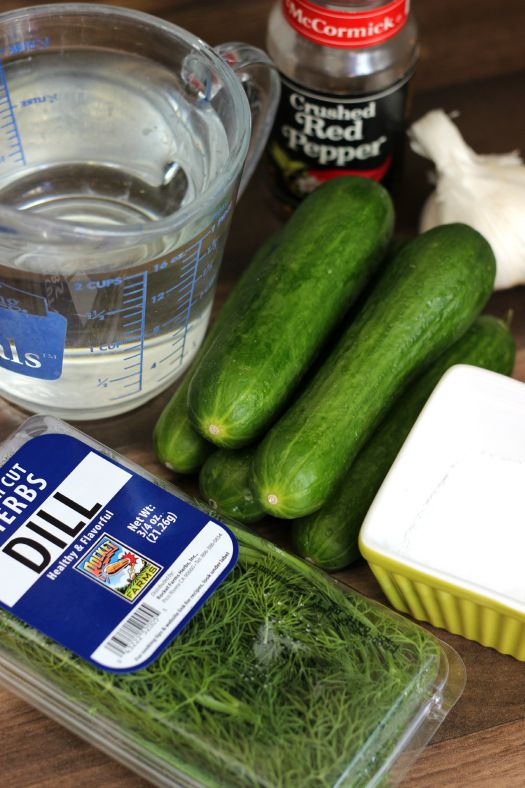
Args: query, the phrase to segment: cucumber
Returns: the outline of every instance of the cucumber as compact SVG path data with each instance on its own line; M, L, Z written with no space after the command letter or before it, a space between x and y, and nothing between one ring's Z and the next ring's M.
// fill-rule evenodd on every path
M191 377L199 362L222 329L239 310L243 309L246 301L246 291L257 285L268 258L279 242L280 230L265 241L255 254L251 262L241 276L222 307L215 321L210 328L183 380L162 412L156 424L153 436L155 452L158 458L165 466L178 473L193 473L197 471L211 452L215 450L214 446L195 431L190 422L187 411L187 396Z
M512 373L515 356L515 342L507 325L494 317L482 316L477 319L463 336L449 349L439 356L432 366L408 388L396 402L365 445L327 503L315 513L294 521L292 528L292 537L295 550L303 557L328 571L338 571L359 558L358 539L360 527L375 496L424 405L443 374L454 364L470 364L507 375Z
M435 228L407 243L392 259L352 325L343 334L335 349L302 394L265 437L256 451L252 468L252 486L265 510L277 517L296 518L314 512L325 503L380 419L409 380L461 336L480 312L491 294L495 275L495 259L489 244L478 232L466 225L450 224Z
M249 473L253 450L249 448L235 451L220 449L216 450L205 462L200 472L199 479L199 485L202 496L211 508L242 523L247 524L255 522L265 516L265 512L260 504L254 497L249 484Z
M232 319L228 331L224 330L201 360L190 384L188 402L190 417L198 432L222 448L239 448L252 442L274 421L313 360L321 344L354 300L386 251L393 230L393 208L387 192L379 185L367 179L346 177L332 180L319 188L303 202L283 229L280 244L271 256L263 287L253 287L244 312Z
M248 524L256 522L263 518L266 513L260 503L255 499L249 483L251 462L255 451L255 446L250 449L236 450L217 449L207 458L200 471L199 482L201 494L211 508L242 523ZM498 334L501 334L500 322L490 318L491 323L498 324ZM310 529L298 529L298 539L301 533L308 534ZM330 501L320 512L330 506ZM388 254L394 254L391 246ZM399 242L396 247L401 248ZM301 553L300 548L296 550Z

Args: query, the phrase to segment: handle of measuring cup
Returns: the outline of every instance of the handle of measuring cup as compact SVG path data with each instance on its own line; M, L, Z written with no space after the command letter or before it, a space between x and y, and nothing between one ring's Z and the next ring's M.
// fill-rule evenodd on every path
M274 121L280 96L280 82L278 73L276 68L266 53L260 49L240 42L230 42L216 46L216 51L230 66L239 78L246 93L251 108L252 120L251 140L239 189L239 195L241 195L251 177L265 146Z

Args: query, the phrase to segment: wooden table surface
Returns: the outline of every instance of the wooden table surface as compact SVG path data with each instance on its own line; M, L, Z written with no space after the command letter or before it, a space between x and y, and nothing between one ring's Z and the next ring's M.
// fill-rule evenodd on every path
M421 58L415 80L413 118L436 106L461 112L458 123L471 145L480 152L502 152L525 146L525 0L461 0L413 0L421 32ZM522 663L440 630L437 635L455 647L466 663L468 682L461 700L406 777L404 788L525 786L525 668ZM17 788L28 786L104 786L108 788L138 788L146 783L7 692L0 689L0 787ZM116 3L156 14L194 32L212 44L233 39L264 45L264 27L272 0L120 0ZM280 223L272 212L261 167L237 208L223 265L216 302L216 308L257 245ZM150 439L152 427L167 395L163 395L137 411L108 423L83 423L81 428L165 478L168 472L155 462ZM406 161L402 190L397 199L398 227L403 231L414 231L423 198L429 190L425 163L410 153ZM487 311L504 316L510 307L514 313L513 328L519 347L514 377L525 381L525 287L494 295ZM347 583L366 594L385 601L368 568L363 563L339 575ZM22 412L0 399L0 441L26 418ZM0 0L0 11L26 6L26 0ZM285 524L278 532L264 532L286 545L287 533Z

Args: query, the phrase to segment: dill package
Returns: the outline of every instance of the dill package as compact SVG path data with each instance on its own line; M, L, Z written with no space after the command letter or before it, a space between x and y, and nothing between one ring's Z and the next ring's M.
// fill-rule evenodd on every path
M311 566L233 523L227 524L238 544L238 561L184 627L145 667L125 672L105 670L65 648L13 614L4 602L0 611L0 677L4 684L29 702L157 785L306 787L394 785L442 721L461 692L465 675L459 657L419 626L352 591ZM136 476L208 517L205 508L111 451L55 419L34 416L0 449L0 462L3 472L20 448L40 435L68 435ZM102 602L117 596L95 586ZM66 566L63 575L74 571Z

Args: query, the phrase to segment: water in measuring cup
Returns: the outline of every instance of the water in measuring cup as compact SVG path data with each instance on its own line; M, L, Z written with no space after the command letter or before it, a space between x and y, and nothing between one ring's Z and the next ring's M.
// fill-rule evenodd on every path
M84 224L115 226L160 220L188 205L225 166L229 152L225 129L211 105L197 107L184 93L176 75L145 59L119 53L83 50L60 54L51 51L5 65L1 104L10 133L9 146L0 158L0 202L38 215ZM0 392L19 404L76 419L106 416L133 408L167 386L187 367L203 338L211 308L215 279L228 227L229 205L216 207L197 229L188 227L175 236L143 244L115 267L106 266L103 255L88 264L76 258L74 248L59 262L21 253L12 268L0 265L0 306L4 325L0 355L7 362L0 367ZM39 353L18 348L11 337L46 336ZM63 346L62 373L54 379L60 360ZM50 370L47 377L39 376L43 368ZM24 374L13 371L23 365Z

